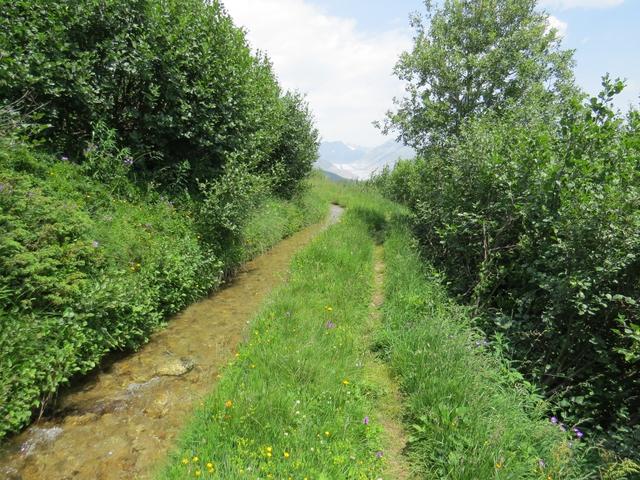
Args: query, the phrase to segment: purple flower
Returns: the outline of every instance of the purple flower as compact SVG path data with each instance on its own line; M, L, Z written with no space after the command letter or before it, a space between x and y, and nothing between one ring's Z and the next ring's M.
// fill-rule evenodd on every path
M363 424L365 425L369 425L369 421L370 421L368 416L365 416L363 420Z
M383 452L381 451L377 451L375 455L376 455L377 458L382 458L383 456Z
M558 424L558 418L556 416L552 416L550 419L551 423L555 425L556 424Z
M61 158L62 161L68 161L69 159L66 155L62 155Z
M579 429L574 427L573 430L573 431L578 439L581 439L584 435L584 433L580 430Z
M132 165L134 162L132 158L128 157L123 160L123 164L128 167Z
M544 469L546 466L546 465L543 459L539 459L538 464L540 468L540 469Z
M332 321L328 321L325 325L326 328L328 329L332 329L336 327L336 324Z

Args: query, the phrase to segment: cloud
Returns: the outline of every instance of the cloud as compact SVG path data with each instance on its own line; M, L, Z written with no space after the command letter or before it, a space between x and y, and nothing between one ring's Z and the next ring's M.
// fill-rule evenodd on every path
M359 28L355 20L327 15L317 7L300 0L225 0L225 6L237 24L246 27L251 46L266 52L273 62L275 71L284 87L305 92L316 117L321 134L327 140L342 140L359 145L374 146L385 140L371 123L384 117L384 113L392 106L392 98L403 93L403 84L392 75L392 70L401 52L412 46L411 32L407 29L390 30L382 33L366 32Z
M617 6L622 4L625 0L541 0L541 5L548 8L562 10L566 10L574 8L608 8Z
M565 22L550 14L547 19L548 25L550 29L557 29L557 34L561 37L565 37L567 33L568 28L568 24Z

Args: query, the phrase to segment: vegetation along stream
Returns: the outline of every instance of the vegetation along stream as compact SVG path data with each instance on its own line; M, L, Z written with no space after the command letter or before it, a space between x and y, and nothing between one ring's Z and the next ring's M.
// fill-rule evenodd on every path
M41 420L7 443L0 456L0 473L7 479L120 479L147 478L166 454L195 404L211 389L242 338L247 322L269 292L283 280L292 256L322 230L339 219L343 209L333 204L329 216L324 223L310 227L286 239L265 254L247 263L234 280L225 288L179 314L140 351L115 361L86 381L65 392L58 401L53 415Z

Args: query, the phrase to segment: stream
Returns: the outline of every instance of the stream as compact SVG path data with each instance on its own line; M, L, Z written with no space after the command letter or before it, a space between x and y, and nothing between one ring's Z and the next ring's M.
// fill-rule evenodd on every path
M285 281L290 261L295 253L308 243L321 231L337 221L344 210L333 204L326 222L305 229L280 242L269 251L244 265L235 278L209 297L189 307L170 321L165 329L153 335L149 343L136 352L111 361L79 383L62 391L56 403L53 414L38 421L19 434L7 440L0 450L0 477L10 480L75 479L104 480L149 478L162 463L185 423L202 398L212 390L223 368L233 356L247 329L247 325L272 289Z

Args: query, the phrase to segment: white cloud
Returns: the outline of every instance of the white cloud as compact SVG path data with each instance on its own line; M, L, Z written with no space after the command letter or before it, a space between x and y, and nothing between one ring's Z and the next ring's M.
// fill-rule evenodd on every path
M617 6L622 4L625 0L541 0L541 6L553 9L566 10L574 8L607 8Z
M567 33L568 28L568 24L565 22L550 14L547 20L549 28L557 29L557 34L561 37L565 37Z
M225 0L225 5L235 22L248 30L248 37L253 47L265 51L273 62L275 71L284 87L305 92L316 117L321 134L327 140L342 140L359 145L374 146L385 140L370 122L384 118L384 114L392 105L392 97L402 95L403 84L392 75L392 70L401 52L410 48L412 43L410 30L392 30L382 33L370 33L360 30L355 20L327 15L318 8L301 0Z

